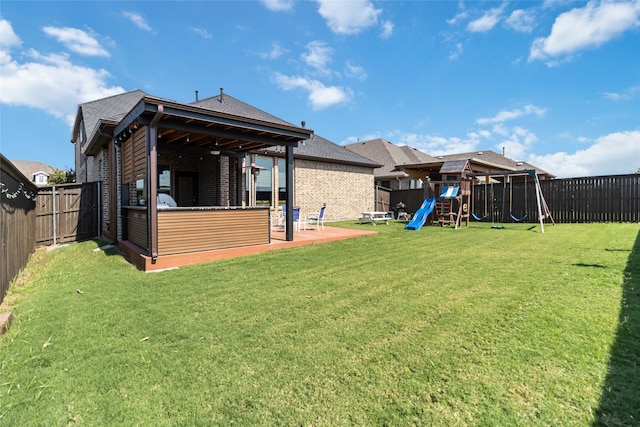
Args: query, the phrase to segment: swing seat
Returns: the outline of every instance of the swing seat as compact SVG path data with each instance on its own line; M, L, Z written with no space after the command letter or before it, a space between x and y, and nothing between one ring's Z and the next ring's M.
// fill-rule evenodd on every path
M526 219L528 215L526 214L520 218L516 217L513 213L510 212L509 214L513 221L518 222L520 222Z
M489 215L487 214L481 217L479 217L474 213L472 213L472 217L477 221L483 221L487 219Z

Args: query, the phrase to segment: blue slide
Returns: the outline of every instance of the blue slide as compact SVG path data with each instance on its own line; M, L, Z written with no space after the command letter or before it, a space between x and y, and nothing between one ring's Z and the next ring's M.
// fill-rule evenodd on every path
M426 220L429 215L433 210L435 206L437 199L425 199L422 205L418 211L414 215L412 220L406 225L405 229L410 230L418 230L425 224Z

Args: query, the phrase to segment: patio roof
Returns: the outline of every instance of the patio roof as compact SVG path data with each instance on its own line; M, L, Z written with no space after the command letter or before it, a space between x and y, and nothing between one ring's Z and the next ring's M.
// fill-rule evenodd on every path
M133 108L119 123L114 130L114 135L117 139L139 125L154 125L158 130L158 148L180 151L207 150L216 150L229 153L245 152L272 146L297 146L298 142L310 138L313 133L312 130L296 126L283 121L248 114L244 116L215 110L202 105L186 104L150 96L143 96Z

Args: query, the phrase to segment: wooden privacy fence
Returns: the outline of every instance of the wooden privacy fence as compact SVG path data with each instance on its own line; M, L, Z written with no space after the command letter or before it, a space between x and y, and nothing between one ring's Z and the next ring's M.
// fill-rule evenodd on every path
M99 235L99 183L92 183L68 184L39 188L36 204L36 245L51 245L89 239Z
M632 174L630 175L621 175L590 177L545 181L541 181L541 188L556 222L570 223L587 222L640 222L640 174Z
M29 256L35 249L36 198L37 188L8 161L4 156L0 155L0 241L1 245L0 264L0 302L2 302L11 282L18 273L27 263Z
M547 180L540 181L541 189L555 223L618 222L640 222L640 174L632 174ZM472 203L472 212L478 217L490 222L512 222L516 219L522 222L537 223L538 217L535 188L533 180L508 183L496 181L492 184L475 184L473 188ZM403 201L407 206L407 211L413 213L419 208L425 197L425 189L392 191L390 201L391 206Z
M388 211L390 208L390 196L392 192L390 189L376 185L375 188L375 196L374 211Z

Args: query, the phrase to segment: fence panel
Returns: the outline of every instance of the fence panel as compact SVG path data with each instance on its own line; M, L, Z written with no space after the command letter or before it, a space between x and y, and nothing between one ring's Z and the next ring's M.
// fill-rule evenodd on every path
M541 190L555 223L616 222L640 222L640 174L601 176L548 180L540 181ZM537 223L538 219L535 184L531 180L508 183L495 181L491 184L477 184L473 185L472 212L477 218L482 218L486 221L501 222L509 222L514 221L510 214L524 222ZM415 212L420 206L425 196L425 190L401 190L393 191L390 198L391 207L401 201L407 204L407 212Z
M11 282L19 272L26 264L30 255L35 249L35 203L37 188L17 170L13 164L0 154L0 241L1 245L0 260L0 302L2 302Z
M542 191L555 222L562 223L607 222L640 222L640 174L586 177L540 181Z
M92 238L98 235L99 207L98 183L84 183L80 184L67 184L43 188L38 192L37 207L37 232L36 245L48 245L72 242Z

